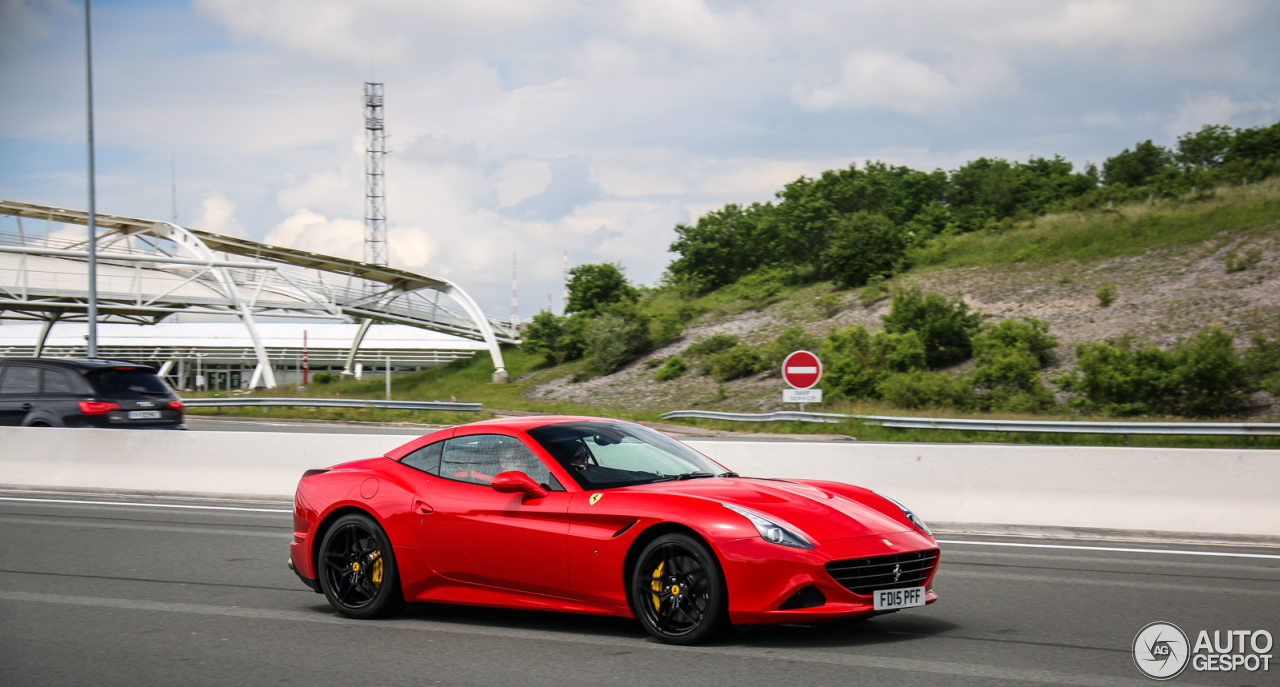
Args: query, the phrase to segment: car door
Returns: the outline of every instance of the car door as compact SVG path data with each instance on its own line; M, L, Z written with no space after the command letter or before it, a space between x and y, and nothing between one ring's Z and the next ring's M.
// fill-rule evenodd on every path
M445 440L437 473L428 466L414 466L434 475L418 492L414 506L419 522L414 524L418 546L425 563L439 575L453 580L545 595L568 596L567 547L569 494L536 456L518 437L499 434L470 434ZM522 493L500 493L488 484L497 473L513 470L523 472L549 490L548 495L537 499Z
M20 426L38 399L41 368L27 365L7 365L0 369L0 426Z

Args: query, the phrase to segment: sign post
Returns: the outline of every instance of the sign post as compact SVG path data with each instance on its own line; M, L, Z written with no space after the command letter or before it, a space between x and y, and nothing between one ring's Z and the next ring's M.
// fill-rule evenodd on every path
M821 363L816 355L807 351L795 351L786 357L782 366L783 379L792 389L784 390L783 402L800 403L802 413L805 403L818 403L822 401L822 390L813 388L821 379L823 370Z

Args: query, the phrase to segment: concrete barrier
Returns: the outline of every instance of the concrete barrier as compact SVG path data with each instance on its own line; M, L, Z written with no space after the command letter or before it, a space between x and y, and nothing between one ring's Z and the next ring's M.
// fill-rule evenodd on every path
M832 480L870 487L907 504L929 522L1180 532L1280 538L1280 451L828 442L692 441L688 444L744 475ZM249 432L144 432L34 428L0 428L0 484L142 492L189 492L289 497L304 470L381 454L410 440L407 436Z
M1186 532L1280 537L1280 450L1177 449L963 444L919 444L852 442L749 442L689 441L690 445L742 474L755 476L825 479L869 487L907 504L927 522Z
M305 470L380 455L413 438L401 435L314 434L262 432L128 431L124 430L0 427L0 484L141 492L168 492L274 496L291 498L301 475Z

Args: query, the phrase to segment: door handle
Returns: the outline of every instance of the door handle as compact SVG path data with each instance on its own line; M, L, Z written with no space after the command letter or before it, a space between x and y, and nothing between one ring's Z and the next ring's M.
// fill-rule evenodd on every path
M421 514L428 514L433 512L433 508L423 500L416 500L414 506L414 511Z
M24 403L21 405L21 409L25 411L29 411L32 408L33 404L31 403Z

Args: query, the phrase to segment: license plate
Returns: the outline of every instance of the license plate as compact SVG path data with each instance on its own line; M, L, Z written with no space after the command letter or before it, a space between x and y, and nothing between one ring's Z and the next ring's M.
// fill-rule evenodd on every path
M161 411L150 410L148 411L128 411L128 418L137 420L148 419L160 419L162 415Z
M879 611L913 607L925 605L925 586L887 590L877 590L874 594L874 610Z

